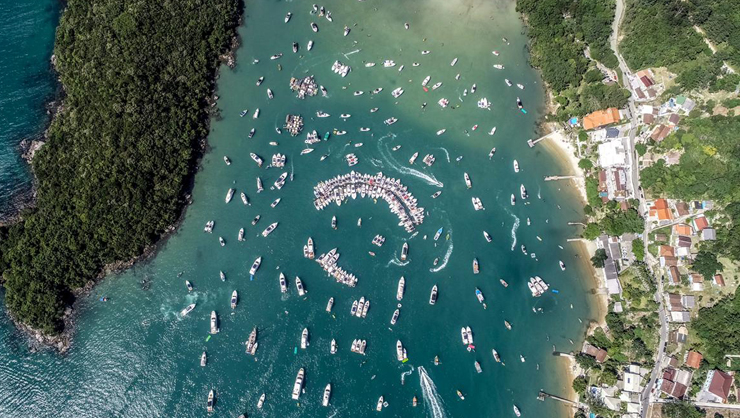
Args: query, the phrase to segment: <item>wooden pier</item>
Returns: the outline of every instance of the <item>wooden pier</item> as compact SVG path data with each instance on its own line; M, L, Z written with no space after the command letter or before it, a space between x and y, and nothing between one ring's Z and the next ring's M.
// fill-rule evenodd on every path
M558 134L561 132L559 131L554 131L537 139L533 140L534 139L530 139L526 142L530 148L532 148L539 142L551 136L551 135Z
M555 395L549 394L541 390L540 389L537 400L543 401L548 398L558 401L575 408L580 409L586 406L578 402L574 401Z
M565 176L560 176L554 175L556 176L546 176L544 179L545 181L549 181L562 180L577 179L581 177L573 175Z

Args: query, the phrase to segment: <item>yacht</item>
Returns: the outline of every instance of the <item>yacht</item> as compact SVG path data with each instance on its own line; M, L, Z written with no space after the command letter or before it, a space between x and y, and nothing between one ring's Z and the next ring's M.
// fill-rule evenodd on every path
M327 384L324 391L323 395L322 404L324 407L328 407L329 405L330 398L331 394L331 384Z
M485 210L485 208L482 204L481 200L477 197L472 197L471 199L475 210L477 211L481 210Z
M306 48L307 48L307 51L311 51L313 47L314 43L314 41L313 40L309 40L309 41Z
M472 263L473 271L474 274L479 274L479 263L477 259L478 258L474 258Z
M292 393L292 399L294 400L298 400L300 396L302 390L304 378L304 373L305 373L303 368L300 368L297 375L294 385Z
M281 291L281 293L287 293L288 291L287 281L283 273L281 272L279 276L279 280Z
M257 257L251 267L249 272L250 276L254 276L261 265L262 257Z
M442 192L440 191L438 191L431 195L432 198L435 199L440 196Z
M350 28L346 26L344 27L343 36L347 36L350 32Z
M304 328L301 335L300 345L301 349L306 349L309 344L309 333L307 328Z
M478 299L479 303L483 304L485 300L484 296L481 290L477 288L475 290L476 298Z
M489 153L489 160L492 159L492 158L495 154L496 150L495 146L494 149L493 147Z
M237 305L238 301L238 295L236 290L234 290L231 297L230 304L231 305L231 309L235 309Z
M263 408L266 397L266 395L264 392L260 397L258 401L257 406L258 409L262 409Z
M383 406L384 402L384 400L383 396L380 396L377 403L376 407L376 411L378 411L378 412L382 411Z
M305 155L314 151L314 149L312 148L305 148L307 149L303 149L300 153L301 155Z
M318 32L319 29L316 23L312 22L311 23L310 25L313 32Z
M297 275L295 279L296 284L296 288L297 288L299 296L303 296L307 293L303 285L301 280Z
M205 351L204 351L201 356L200 365L201 367L205 367L207 363L207 355Z
M260 215L256 215L253 219L251 223L253 226L257 224L256 223L260 220L261 216Z
M285 183L286 177L287 179L288 173L284 171L274 183L274 187L279 190L281 190Z
M290 20L292 16L292 13L288 12L285 17L284 21L286 22L284 23L288 23Z
M458 62L458 58L456 58L458 57L454 58L450 65L452 66L456 66L454 65Z
M419 153L417 152L415 152L409 160L409 163L413 165L415 161L418 157Z
M397 340L396 348L397 354L397 360L403 362L408 360L407 353L406 349L403 346L400 340Z
M469 190L472 186L472 183L469 176L467 172L464 172L464 180L467 187Z
M429 302L430 305L434 305L436 303L438 295L438 288L436 284L435 284L432 289L431 292Z
M491 237L487 231L483 231L484 238L485 238L488 243L492 242L492 238Z
M257 329L258 328L254 327L250 334L246 343L246 353L251 355L255 355L257 349L259 344L258 345L257 338Z
M401 261L405 261L407 259L408 251L408 247L409 249L408 243L404 243L402 247L401 256Z
M361 317L364 306L366 302L364 296L359 299L357 310L355 314L356 317Z
M431 76L426 76L422 82L422 87L426 87L428 83L431 79Z
M270 208L274 208L280 203L281 199L282 198L277 198L276 200L272 202L270 206L272 207Z
M390 325L395 325L397 321L400 314L400 309L396 309L393 314L390 323L392 324Z
M262 158L257 155L254 153L250 153L250 156L253 161L260 167L262 166L263 162Z
M232 200L235 190L236 189L230 188L227 192L225 199L225 202L228 203Z
M264 79L264 77L262 76L260 77L259 77L256 83L257 86L259 86L263 83Z
M369 310L370 304L370 300L367 300L363 306L362 312L361 313L361 317L365 319Z
M208 221L205 226L204 228L204 232L211 233L212 233L215 222L213 221Z
M240 197L241 195L241 199L244 205L250 205L248 197L244 192L241 192Z
M330 353L332 354L336 354L337 350L337 346L335 338L334 340L333 338L331 342Z
M305 258L312 259L314 259L315 256L314 245L313 241L311 237L309 237L307 243L307 244L304 248L304 254Z
M397 98L401 96L404 92L403 88L399 87L395 89L391 92L391 93L394 98Z
M193 287L190 281L186 280L185 283L188 290L188 292L192 292L193 288Z
M519 165L517 160L513 160L513 165L515 173L519 173L520 170Z
M331 313L333 306L334 302L334 298L332 297L330 297L327 304L326 308L326 312Z
M333 216L331 221L331 225L332 229L337 229L337 220L336 216Z
M398 121L398 119L394 117L393 117L386 119L384 122L385 124L390 126Z
M208 395L207 402L207 412L213 412L214 408L214 398L215 398L213 390L210 390Z
M183 316L183 317L190 313L195 307L197 305L194 303L189 305L181 311L181 316Z
M275 222L271 224L264 230L263 229L262 235L263 237L267 237L271 232L275 230L278 224L278 222Z
M218 319L217 315L215 311L211 311L210 322L210 334L215 334L219 332L218 323Z
M520 195L523 200L527 198L528 196L525 186L522 183L520 186Z

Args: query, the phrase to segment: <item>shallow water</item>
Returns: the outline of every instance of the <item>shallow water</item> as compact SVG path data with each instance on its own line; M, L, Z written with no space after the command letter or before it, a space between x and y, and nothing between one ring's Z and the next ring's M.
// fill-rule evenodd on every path
M0 220L14 211L14 207L26 199L31 185L31 175L27 165L21 158L18 146L23 139L33 139L42 134L49 120L44 105L53 95L56 84L49 60L52 54L54 35L60 12L60 2L56 0L44 0L40 1L22 0L5 3L0 8L0 80Z
M335 22L311 15L309 3L265 1L248 3L236 70L223 70L217 86L222 119L213 123L209 143L183 225L154 259L106 280L78 305L81 313L72 349L64 358L51 353L30 354L7 322L2 324L0 355L0 392L7 394L0 415L77 417L108 416L203 416L208 390L216 389L216 416L357 416L374 416L378 396L385 396L387 416L511 416L514 403L529 417L564 417L568 411L553 403L536 401L538 389L564 395L570 386L562 374L564 360L551 356L552 346L563 351L575 350L568 339L578 341L593 313L586 268L566 240L577 232L566 224L581 217L580 204L573 188L541 179L564 170L552 155L527 147L526 140L534 136L543 96L537 73L529 68L521 24L511 1L407 1L336 2L325 3ZM319 181L350 171L342 157L352 151L361 161L353 170L399 178L429 212L416 237L404 232L385 202L359 198L319 212L313 208L313 186ZM338 246L340 266L359 276L358 287L350 289L327 277L315 262L302 258L302 245L312 235L319 254ZM274 133L288 112L304 115L307 130L345 130L349 133L316 145L316 151L300 157L306 130L297 139ZM268 159L277 151L286 154L295 179L278 192L269 187L283 170L256 168L249 151ZM299 100L288 89L289 77L312 73L330 95ZM537 273L559 291L533 300L524 282ZM352 301L363 295L373 301L366 320L348 317ZM399 276L407 278L399 323L390 327ZM306 390L298 403L289 398L298 368L306 368ZM253 326L260 328L257 358L245 355L243 344ZM469 353L461 343L459 328L468 325L473 329L477 350ZM522 183L530 192L529 204L510 205L509 197ZM329 70L336 58L354 67L345 79ZM208 340L210 311L219 312L221 332ZM349 353L354 338L368 339L367 356ZM403 365L395 359L395 343L399 338L408 350L409 361ZM444 83L437 91L423 92L420 83L426 75ZM331 381L333 388L331 407L321 407L322 388ZM309 327L311 343L307 350L297 349L302 328ZM280 270L290 279L290 292L282 296L277 282ZM257 255L264 261L252 282L248 270ZM293 280L300 276L309 293L299 299ZM229 310L229 297L235 288L241 299L236 311ZM435 307L428 304L430 288L439 285L439 299ZM267 239L258 233L275 220L281 223ZM487 210L474 213L470 197L479 196ZM476 101L485 95L493 104L490 111L477 108ZM194 301L198 305L188 317L180 318L177 312ZM425 153L433 153L438 161L430 168L420 162ZM397 260L404 241L411 245L407 262ZM442 109L435 103L443 96L460 109ZM484 292L488 308L484 310L475 297L476 286ZM387 237L382 249L370 244L376 233ZM504 77L527 86L524 91L504 85ZM202 233L207 220L217 221L213 235ZM222 200L230 186L238 191L230 204ZM507 366L495 363L490 350L496 347ZM336 298L333 315L324 311L329 296ZM255 177L260 175L267 190L257 195ZM260 393L268 395L263 411L255 409ZM398 85L406 92L396 101L389 94ZM337 355L328 354L332 337L340 344ZM209 365L201 369L198 357L206 349ZM472 274L473 256L481 262L481 274ZM245 207L238 197L245 190L253 205ZM538 258L523 255L518 247L524 243ZM529 112L525 115L515 107L519 95ZM246 242L235 239L240 226L246 228ZM413 167L407 162L414 150L421 154ZM382 68L385 58L396 60L396 68ZM462 180L466 171L474 184L469 191ZM192 281L196 291L188 295L183 280ZM389 127L381 122L392 115L400 121ZM437 243L431 238L440 226L445 231ZM331 113L331 118L315 118L317 109ZM523 169L516 175L511 167L515 157ZM475 82L479 90L473 95L462 95ZM290 50L293 40L302 45L299 55ZM330 228L332 214L338 216L338 231ZM309 38L316 42L312 52L303 50ZM310 32L310 21L319 23L320 33ZM492 244L483 240L483 228L493 236ZM353 29L347 38L341 35L345 23ZM255 228L249 223L256 214L263 216ZM288 25L282 22L288 10L294 14ZM269 204L279 196L283 201L273 210ZM285 55L274 62L268 58L280 51ZM506 70L492 70L493 63L505 64ZM262 109L258 120L250 117L255 108ZM377 86L385 90L376 96L368 93ZM275 99L267 100L266 88L274 90ZM377 66L366 69L362 61L375 61ZM566 262L567 272L559 271L558 260ZM475 360L480 362L484 373L475 373ZM254 138L246 139L251 127L258 129ZM490 161L487 152L495 146L498 151ZM506 331L503 320L511 321L514 330ZM258 76L265 76L264 85L254 86ZM337 116L342 113L353 114L345 122ZM147 291L141 288L142 279L151 282ZM509 281L509 288L501 287L499 277ZM219 269L227 275L226 283L219 280ZM456 389L465 393L465 401L458 400ZM497 125L495 137L486 133ZM250 116L238 117L244 107ZM217 236L228 242L220 248ZM410 406L415 395L420 406Z

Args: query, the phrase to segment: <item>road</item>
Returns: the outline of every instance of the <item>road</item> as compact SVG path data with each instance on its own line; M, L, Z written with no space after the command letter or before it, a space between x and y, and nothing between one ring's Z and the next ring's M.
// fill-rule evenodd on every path
M618 60L624 85L632 94L628 102L630 113L630 126L628 150L632 188L635 196L639 201L638 212L647 218L647 207L640 185L638 158L635 148L635 142L639 121L639 117L634 100L634 95L629 82L631 72L625 61L618 50L619 30L625 11L624 0L616 0L615 18L612 25L612 34L610 38L610 45ZM645 418L652 398L651 391L654 386L659 375L661 365L664 357L668 331L668 323L663 302L663 287L662 278L656 276L651 267L655 264L651 254L647 251L648 245L648 226L646 220L643 236L644 249L646 249L647 263L650 270L657 282L656 291L654 298L659 305L658 311L660 324L659 339L655 363L649 379L641 396L641 417Z

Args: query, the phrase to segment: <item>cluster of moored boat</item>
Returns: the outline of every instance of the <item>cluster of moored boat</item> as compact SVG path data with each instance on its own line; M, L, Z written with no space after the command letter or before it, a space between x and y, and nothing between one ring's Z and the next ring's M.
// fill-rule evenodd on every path
M337 251L337 247L325 254L321 254L315 261L326 271L328 275L335 278L337 282L344 284L351 287L356 286L358 279L354 274L347 272L337 265L337 261L340 255Z

